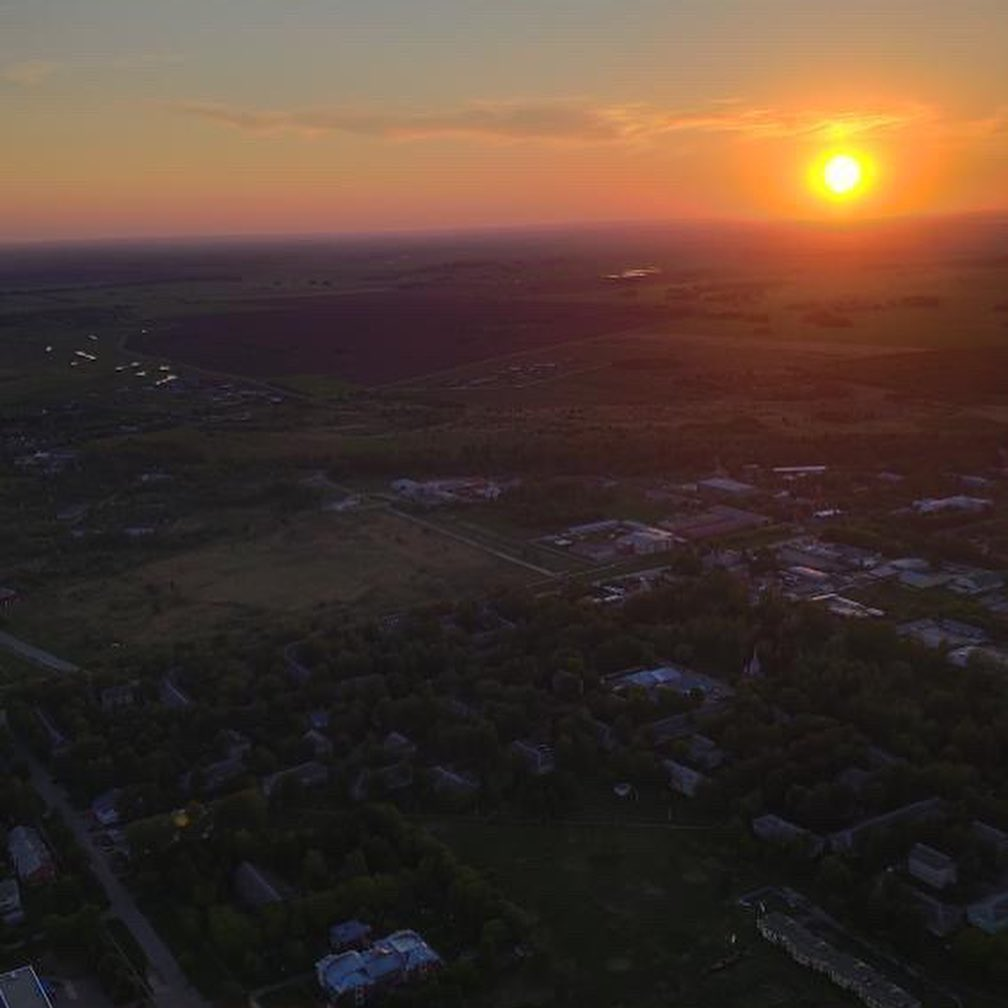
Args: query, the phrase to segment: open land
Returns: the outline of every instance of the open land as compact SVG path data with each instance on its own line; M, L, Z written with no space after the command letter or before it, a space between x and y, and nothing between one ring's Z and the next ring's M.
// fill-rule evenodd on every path
M370 913L390 927L423 920L457 960L449 987L466 992L470 967L494 979L463 1002L505 1008L549 1003L550 990L577 1004L838 1005L850 1000L758 937L740 891L787 878L895 958L935 963L940 983L985 1007L1003 976L1003 938L962 927L950 942L932 941L904 905L910 840L948 845L965 869L955 898L962 907L1001 884L972 831L978 818L1007 830L1002 673L1007 641L1008 221L971 220L818 232L751 227L231 244L0 253L0 472L3 626L20 639L80 664L86 675L0 658L14 728L80 806L121 787L124 818L174 827L181 806L199 823L220 811L213 858L188 857L210 834L170 845L178 891L162 891L162 851L137 847L135 886L156 893L183 966L220 997L291 981L306 1005L318 1001L310 970L334 914ZM468 867L448 866L456 883L409 890L437 859L376 882L418 851L407 832L386 822L400 854L347 833L364 796L399 804L519 906L476 900ZM749 824L760 813L785 814L815 840L911 801L936 799L944 817L811 862L754 839ZM273 916L236 905L230 873L252 848L300 899ZM612 686L612 676L655 664L663 676L686 664L734 690L737 703L663 688ZM298 786L271 803L249 789L294 770ZM691 795L699 769L712 778L664 818L669 788ZM149 733L158 759L137 760L136 731ZM957 1002L941 988L914 981L939 1006ZM650 820L641 813L646 788L663 796ZM953 657L940 634L968 643Z

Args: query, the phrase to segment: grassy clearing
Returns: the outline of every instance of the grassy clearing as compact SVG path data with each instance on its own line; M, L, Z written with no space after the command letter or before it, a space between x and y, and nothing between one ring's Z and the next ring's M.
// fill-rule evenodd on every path
M444 823L432 827L468 863L488 872L503 891L538 917L540 937L551 950L580 1005L607 1008L683 1005L692 1008L801 1008L838 1008L851 1003L827 982L801 969L757 937L751 918L734 905L734 897L752 881L738 876L729 851L720 848L708 833L674 832L664 828L494 824L469 820ZM734 949L742 951L737 961L721 969L713 968Z
M139 643L168 640L226 626L254 625L264 619L298 618L317 610L351 609L362 614L385 612L412 605L453 598L493 586L534 580L534 573L380 510L345 513L309 513L263 529L251 523L239 534L170 557L150 559L116 576L53 586L34 595L12 617L10 630L32 640L88 641L85 650L106 647L113 641ZM53 612L60 613L59 627L53 628Z

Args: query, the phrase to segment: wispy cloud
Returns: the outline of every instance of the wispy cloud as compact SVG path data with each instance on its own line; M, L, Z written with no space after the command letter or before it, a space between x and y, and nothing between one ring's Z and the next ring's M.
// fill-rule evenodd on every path
M39 85L59 72L62 65L54 61L33 59L10 63L0 68L0 79L8 83L27 88Z
M567 143L606 143L648 140L675 133L731 134L753 138L781 138L811 136L833 139L895 131L933 117L930 109L919 105L889 108L850 109L831 112L819 110L787 111L770 107L748 107L730 99L692 110L668 110L645 104L609 105L577 101L522 102L479 102L448 110L385 111L338 108L291 110L251 109L204 101L171 102L166 107L178 113L246 131L265 134L290 133L311 136L338 133L392 140L412 140L436 137L465 137L489 141L541 141Z

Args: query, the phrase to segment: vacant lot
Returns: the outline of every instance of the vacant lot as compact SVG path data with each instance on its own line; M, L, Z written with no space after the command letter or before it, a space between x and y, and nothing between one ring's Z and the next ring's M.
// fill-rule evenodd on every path
M489 873L503 891L538 917L542 937L565 968L579 1005L603 1008L656 1008L672 1004L698 1008L837 1008L851 1003L824 980L796 966L757 937L751 917L734 906L733 897L744 880L734 878L708 833L673 832L665 828L497 824L454 820L432 827L469 863ZM735 951L742 953L730 966L714 969Z
M264 620L296 622L316 609L345 610L367 615L459 596L473 590L535 579L535 573L381 510L342 514L310 513L261 534L250 527L247 534L141 564L119 577L81 582L37 593L18 610L10 628L30 641L40 640L71 647L70 656L84 658L116 641L146 643L195 636L218 627L265 625Z

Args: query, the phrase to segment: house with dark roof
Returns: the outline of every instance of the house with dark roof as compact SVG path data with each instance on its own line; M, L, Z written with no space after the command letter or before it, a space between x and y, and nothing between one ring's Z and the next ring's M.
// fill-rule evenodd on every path
M159 692L159 699L162 705L171 709L183 709L191 705L191 700L177 685L170 677L166 676L160 681Z
M944 902L931 893L925 892L915 886L907 885L904 890L919 912L925 929L937 937L945 937L963 926L966 921L966 914L961 906Z
M670 759L666 759L662 762L668 776L669 785L672 790L687 797L693 797L701 786L709 780L705 775L685 765Z
M257 909L265 906L282 902L284 898L279 884L264 870L248 861L244 861L234 871L233 882L237 897L248 909Z
M958 878L957 863L950 857L923 843L916 843L910 851L907 861L907 870L911 876L937 889L942 889L955 884Z
M48 992L32 966L25 965L0 975L0 1004L5 1008L53 1008Z
M711 771L721 766L725 758L724 752L716 744L713 740L701 734L697 734L688 739L689 745L686 755L687 760L694 766L705 771Z
M550 746L523 739L519 739L512 742L509 749L512 754L526 770L536 776L542 776L553 772L556 766L553 751Z
M265 796L269 797L283 783L292 781L302 788L309 788L321 786L329 780L329 770L325 765L313 760L274 773L264 778L262 782L262 789Z
M10 830L7 843L8 852L18 877L21 881L31 884L49 881L56 877L56 867L50 851L38 831L31 827L19 825Z
M467 797L479 791L479 781L472 775L440 765L434 765L428 771L431 786L435 793L460 797Z
M822 853L825 845L822 837L815 833L774 814L766 814L752 820L751 825L754 835L767 842L795 850L810 858L816 857Z
M906 822L918 822L932 820L939 817L943 814L945 806L940 798L935 797L910 804L871 818L830 834L827 839L832 853L844 853L853 851L863 839L876 830L887 828Z
M352 919L331 926L329 930L329 942L331 949L335 952L366 948L371 942L372 927L356 919Z
M384 737L382 744L382 748L385 754L398 760L404 760L411 759L416 754L417 748L414 742L404 735L393 730Z
M20 888L16 878L7 878L0 881L0 921L9 926L15 926L23 922L24 916L21 899Z
M333 753L333 744L330 738L317 729L308 729L301 738L311 747L314 756L318 759L326 759L331 757Z

